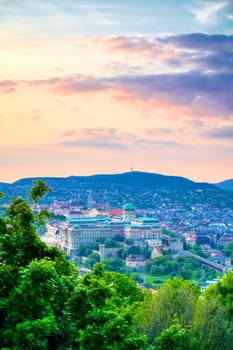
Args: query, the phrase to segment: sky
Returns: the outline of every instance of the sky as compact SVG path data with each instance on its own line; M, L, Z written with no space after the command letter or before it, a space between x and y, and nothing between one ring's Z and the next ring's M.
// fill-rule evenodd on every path
M84 175L120 173L135 170L171 175L183 176L195 181L219 182L233 177L233 0L162 0L78 0L0 0L0 182L12 182L22 177Z

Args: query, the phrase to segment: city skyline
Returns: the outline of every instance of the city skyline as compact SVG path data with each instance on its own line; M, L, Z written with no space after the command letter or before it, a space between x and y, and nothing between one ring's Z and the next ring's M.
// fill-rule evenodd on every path
M233 177L233 104L232 100L233 82L233 5L231 1L192 1L182 0L176 5L173 0L157 1L118 1L88 0L83 3L73 0L65 1L25 0L22 4L16 1L0 0L0 40L1 44L0 71L0 182L11 182L24 177L87 175L105 173L120 173L134 170L181 176L197 181L214 183Z

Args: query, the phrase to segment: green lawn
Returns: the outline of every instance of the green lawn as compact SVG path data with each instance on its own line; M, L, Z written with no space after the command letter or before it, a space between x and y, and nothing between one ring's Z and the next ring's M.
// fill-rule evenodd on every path
M171 278L171 276L167 275L156 276L152 276L147 274L144 275L146 282L146 283L150 283L153 287L155 289L159 289L167 279ZM157 283L154 281L160 281L163 283Z

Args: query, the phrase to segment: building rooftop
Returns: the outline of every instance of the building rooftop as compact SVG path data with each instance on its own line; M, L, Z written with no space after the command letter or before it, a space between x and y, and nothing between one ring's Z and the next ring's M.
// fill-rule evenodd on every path
M132 203L127 203L125 204L123 209L125 210L123 211L135 211L135 209Z

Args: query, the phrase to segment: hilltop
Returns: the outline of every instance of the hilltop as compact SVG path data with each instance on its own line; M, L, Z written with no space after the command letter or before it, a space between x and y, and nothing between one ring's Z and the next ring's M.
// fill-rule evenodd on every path
M219 188L225 190L233 190L233 179L230 179L223 181L216 184L215 185Z
M199 194L198 197L204 197L206 192L218 192L222 190L211 184L194 182L184 177L170 176L152 173L135 171L118 174L100 174L88 176L51 177L24 178L16 181L12 184L0 183L0 189L5 195L4 200L8 200L14 196L19 196L26 199L28 191L32 186L33 180L39 179L45 181L48 186L52 188L52 192L47 194L43 202L51 202L55 200L64 201L72 200L86 206L88 194L92 191L94 201L98 203L107 203L112 207L121 207L124 203L131 202L135 204L138 208L146 208L158 205L158 196L154 193L161 192L167 192L164 195L179 201L181 199L187 201L187 192ZM204 200L199 198L198 200Z
M81 183L100 184L114 184L131 186L138 187L144 187L147 189L151 188L155 189L180 190L211 189L217 188L213 185L208 183L201 183L192 181L184 177L176 176L171 176L153 173L145 172L133 171L135 172L129 172L118 174L100 174L88 176L80 176L58 177L45 177L25 178L18 180L11 184L4 183L0 183L0 188L4 189L8 189L14 187L26 187L31 186L33 180L39 179L44 181L50 186L54 188L58 187L62 187L71 188L81 184Z

